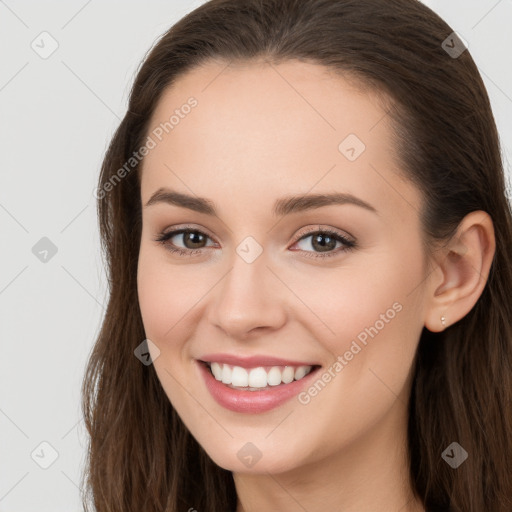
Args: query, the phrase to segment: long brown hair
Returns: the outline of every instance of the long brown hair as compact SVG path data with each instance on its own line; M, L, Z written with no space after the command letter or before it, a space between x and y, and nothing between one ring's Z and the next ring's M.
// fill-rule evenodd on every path
M188 14L163 35L144 60L132 87L128 110L110 144L102 165L97 198L102 247L106 262L110 295L107 310L84 376L82 405L90 442L83 500L86 511L89 497L98 512L185 511L192 508L202 512L233 511L237 505L232 473L216 466L181 421L162 388L152 365L143 365L133 354L145 337L137 295L136 275L141 230L140 163L127 170L126 164L147 138L150 118L164 90L182 74L209 60L248 62L262 57L273 63L291 59L320 64L358 81L359 86L391 98L389 113L395 136L395 148L407 177L419 187L425 199L421 219L428 247L453 235L461 219L472 210L488 211L494 223L496 249L487 283L476 305L465 317L438 334L423 330L414 364L408 428L411 486L426 506L450 506L454 512L510 512L512 508L512 300L512 267L509 259L512 246L512 215L507 197L499 139L488 96L473 59L467 50L455 57L446 50L461 43L449 38L453 30L436 14L417 0L211 0ZM455 470L440 457L444 449L456 440L470 456Z

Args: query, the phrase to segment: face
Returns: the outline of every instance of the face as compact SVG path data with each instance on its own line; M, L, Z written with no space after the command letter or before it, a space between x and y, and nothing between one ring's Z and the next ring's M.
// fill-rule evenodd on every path
M419 220L421 193L403 177L393 149L389 122L377 99L318 65L290 61L276 66L260 63L233 66L212 62L181 77L162 97L150 122L151 148L144 160L141 178L143 223L138 270L138 293L146 336L150 340L155 369L167 396L190 432L219 466L236 472L273 473L300 468L350 450L371 437L393 444L405 423L410 370L424 322L426 267Z

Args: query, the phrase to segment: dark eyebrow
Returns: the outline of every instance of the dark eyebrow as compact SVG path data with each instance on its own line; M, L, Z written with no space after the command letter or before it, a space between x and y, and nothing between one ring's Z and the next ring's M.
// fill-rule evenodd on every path
M313 194L301 196L290 196L281 198L276 200L272 212L274 216L281 216L331 205L337 205L352 204L366 209L377 214L379 213L373 206L359 198L347 193L331 193L327 194ZM144 207L159 203L163 203L177 206L208 215L218 216L214 203L207 199L195 196L192 196L164 188L159 188L151 197Z

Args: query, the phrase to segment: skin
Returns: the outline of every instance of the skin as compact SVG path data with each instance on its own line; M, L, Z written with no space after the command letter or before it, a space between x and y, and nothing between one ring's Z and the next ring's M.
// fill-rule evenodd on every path
M422 198L420 191L404 178L392 148L391 129L378 98L317 65L291 61L274 66L265 62L237 65L211 61L181 77L161 98L149 125L155 128L193 95L199 103L144 159L141 183L142 205L162 186L214 202L218 217L161 202L144 207L138 273L138 292L146 335L160 351L153 364L165 392L187 427L217 465L233 472L239 500L237 512L319 510L416 512L426 510L414 495L409 481L406 448L407 401L410 391L410 370L423 327L438 332L468 314L483 290L495 247L492 223L486 212L473 212L463 220L455 238L436 253L430 264L422 248L419 214ZM211 397L197 371L195 359L213 351L244 355L264 354L317 363L328 369L366 327L374 325L396 302L402 307L323 389L305 405L294 399L275 409L258 415L226 411ZM283 196L335 192L350 193L375 207L376 213L353 204L331 205L278 217L272 215L273 202ZM185 224L206 234L202 252L191 257L172 253L154 238ZM306 257L325 254L302 233L318 231L318 227L333 229L358 243L354 250L344 250L342 242L331 248L332 258ZM355 134L367 147L356 160L350 161L337 148L348 134ZM250 235L264 250L252 264L237 255L236 247ZM236 455L247 442L252 442L263 456L249 468ZM195 246L178 234L167 243L189 251Z

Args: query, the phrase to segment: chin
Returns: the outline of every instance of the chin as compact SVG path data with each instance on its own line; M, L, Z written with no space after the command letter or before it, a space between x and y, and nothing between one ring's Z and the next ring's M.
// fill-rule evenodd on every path
M203 447L209 456L216 465L224 469L235 473L252 474L277 474L289 471L296 468L304 462L297 459L297 453L287 453L278 448L267 446L263 446L264 443L257 443L234 441L231 445L224 446L222 450L217 444L211 451Z

